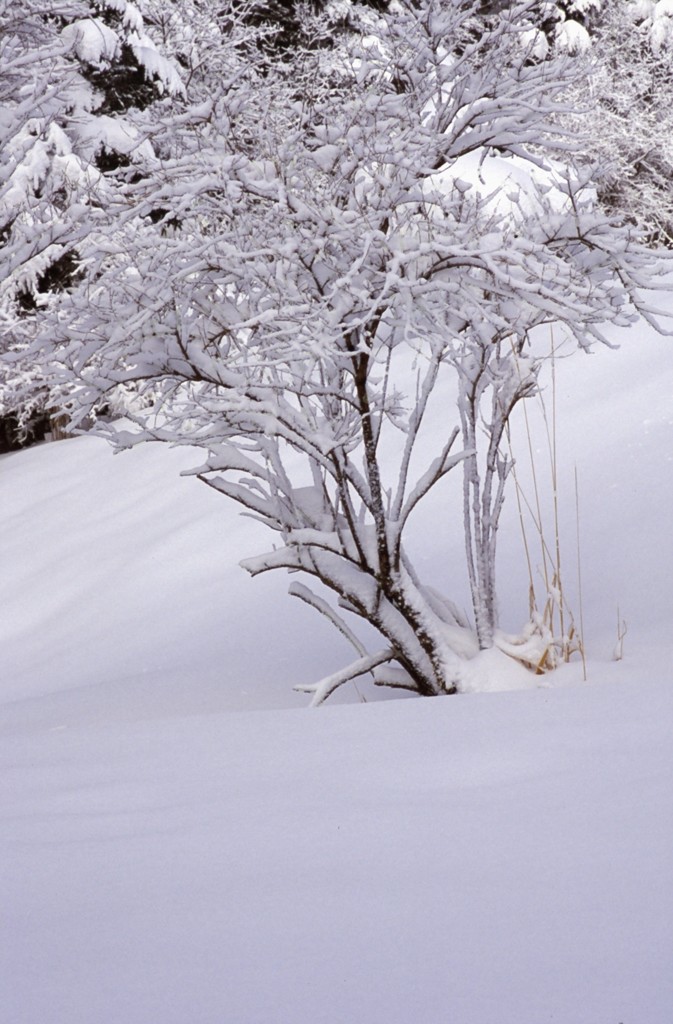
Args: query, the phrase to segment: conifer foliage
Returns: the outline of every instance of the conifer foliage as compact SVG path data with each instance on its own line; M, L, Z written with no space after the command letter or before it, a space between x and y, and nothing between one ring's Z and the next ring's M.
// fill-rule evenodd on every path
M86 277L84 269L99 209L111 202L114 192L108 172L128 168L127 174L141 174L154 152L148 137L149 107L181 92L183 85L174 65L163 57L148 34L138 8L126 0L74 0L66 3L0 0L0 348L5 354L0 381L0 416L19 433L34 430L50 398L38 368L21 357L44 311Z

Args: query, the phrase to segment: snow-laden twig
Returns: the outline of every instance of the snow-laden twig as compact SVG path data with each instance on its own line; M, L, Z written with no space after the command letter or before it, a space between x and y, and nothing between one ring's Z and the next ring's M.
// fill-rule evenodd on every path
M343 619L327 601L312 592L306 585L299 583L292 583L288 589L289 594L298 598L317 610L331 622L353 646L363 659L367 656L366 649Z
M313 695L310 706L317 707L327 699L336 689L353 679L370 672L378 666L392 660L396 657L395 651L391 649L386 649L378 653L364 656L345 668L324 678L315 684L300 684L293 687L296 691Z

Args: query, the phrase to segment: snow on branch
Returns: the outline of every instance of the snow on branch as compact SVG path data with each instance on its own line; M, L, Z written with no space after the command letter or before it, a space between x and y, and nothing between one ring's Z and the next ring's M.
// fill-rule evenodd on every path
M356 636L343 619L327 601L312 592L306 585L299 583L292 583L288 589L289 595L296 597L313 607L329 620L350 643L363 658L367 656L365 647Z
M385 649L377 654L367 655L357 660L347 667L326 677L314 684L299 684L294 687L295 691L313 695L310 707L316 707L323 703L337 688L354 679L370 672L377 667L396 658L395 650Z
M400 514L400 528L403 526L410 514L416 506L437 482L443 478L448 472L463 461L468 455L473 454L468 450L459 452L451 456L450 452L460 432L457 426L452 433L442 452L419 478L407 498Z

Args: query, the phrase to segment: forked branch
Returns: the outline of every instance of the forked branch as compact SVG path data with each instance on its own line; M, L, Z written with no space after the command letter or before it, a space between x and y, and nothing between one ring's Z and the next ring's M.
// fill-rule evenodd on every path
M370 672L379 665L395 660L396 654L392 648L388 648L376 654L366 655L339 671L326 677L314 684L299 684L294 687L295 691L314 695L309 706L316 707L323 703L336 689L353 679Z

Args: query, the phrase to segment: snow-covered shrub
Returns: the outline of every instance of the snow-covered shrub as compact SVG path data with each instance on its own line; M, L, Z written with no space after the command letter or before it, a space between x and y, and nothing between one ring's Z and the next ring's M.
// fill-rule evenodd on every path
M277 536L272 551L244 563L252 575L279 568L314 579L331 591L344 611L376 628L383 647L369 651L335 608L300 582L291 591L323 613L352 641L357 661L311 688L316 703L358 673L372 672L377 682L432 696L468 688L480 651L503 652L534 668L551 640L532 623L514 640L498 633L495 560L498 525L511 464L501 444L511 411L536 389L539 364L530 337L541 324L558 323L582 348L603 340L602 323L629 324L644 276L652 284L658 269L625 228L611 225L597 207L590 175L554 162L549 154L569 155L574 141L558 127L558 112L582 65L568 59L532 61L522 38L531 4L506 10L482 32L474 32L476 5L411 0L382 15L360 36L345 37L340 53L309 50L301 54L299 82L313 81L309 103L288 71L233 45L229 23L212 58L229 73L204 101L205 77L194 85L198 102L161 124L162 160L118 193L108 216L108 243L89 253L88 287L74 290L42 333L44 351L67 390L75 417L82 417L122 384L135 389L137 431L113 435L121 447L151 438L200 447L206 454L194 474L268 526ZM463 510L446 510L446 529L463 529L474 619L471 625L450 599L424 584L404 545L417 509L451 472L463 473ZM154 401L147 410L140 403L146 390ZM157 224L149 214L166 211Z

